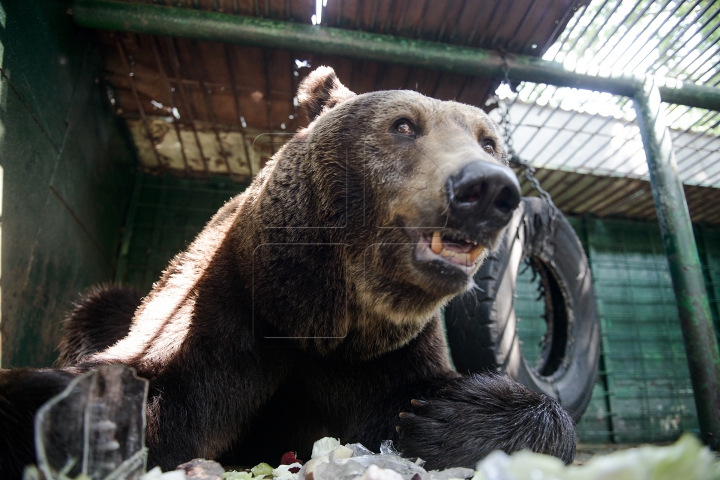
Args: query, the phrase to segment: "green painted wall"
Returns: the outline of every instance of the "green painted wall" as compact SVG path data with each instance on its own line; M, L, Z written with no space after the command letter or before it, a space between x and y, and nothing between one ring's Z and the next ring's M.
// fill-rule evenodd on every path
M53 0L0 0L0 165L2 174L1 243L1 366L49 366L55 359L54 349L59 339L59 321L81 290L94 283L111 280L114 272L120 235L130 197L136 162L133 149L111 109L103 82L99 78L101 62L91 35L75 27L67 13L69 2Z

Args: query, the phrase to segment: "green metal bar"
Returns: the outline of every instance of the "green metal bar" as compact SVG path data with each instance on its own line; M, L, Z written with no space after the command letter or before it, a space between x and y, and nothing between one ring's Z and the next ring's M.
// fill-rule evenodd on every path
M649 168L650 179L665 250L668 258L673 287L677 301L680 320L695 398L702 440L716 450L720 449L720 357L701 265L682 184L677 174L677 166L669 131L666 125L659 90L652 77L648 77L641 91L634 96L634 105Z
M529 56L510 54L504 56L492 51L344 29L317 26L183 8L105 0L77 0L72 7L73 18L78 25L90 28L179 37L299 51L427 68L468 75L495 78L505 78L505 68L510 79L607 92L631 97L642 88L642 81L634 77L599 77L580 74L566 70L562 64ZM720 111L720 89L681 82L676 88L660 87L663 101Z

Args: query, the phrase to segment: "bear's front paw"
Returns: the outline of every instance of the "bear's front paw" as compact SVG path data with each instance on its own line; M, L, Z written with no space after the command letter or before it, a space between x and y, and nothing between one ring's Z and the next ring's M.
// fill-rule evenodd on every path
M460 435L460 429L454 429L451 424L455 422L452 410L454 410L452 403L440 398L434 398L429 401L415 399L411 400L412 408L410 412L400 412L399 417L399 423L396 428L399 433L399 449L404 457L418 457L426 461L425 467L429 469L440 469L461 466L470 466L474 467L475 463L471 461L460 462L452 460L457 452L448 444L449 436L455 432Z
M576 440L573 423L569 415L556 401L545 395L534 392L504 376L493 374L485 374L460 378L449 383L432 398L425 400L412 400L411 412L400 412L398 428L400 452L406 457L419 457L426 461L426 469L439 469L459 466L473 468L478 461L494 450L502 450L508 453L526 449L555 456L570 464L574 457Z

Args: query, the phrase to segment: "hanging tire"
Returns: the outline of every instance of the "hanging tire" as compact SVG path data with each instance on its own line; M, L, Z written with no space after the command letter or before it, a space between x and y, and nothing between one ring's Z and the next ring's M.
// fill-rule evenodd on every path
M445 317L452 358L459 372L504 371L513 379L536 391L545 393L558 400L577 422L590 401L595 382L599 359L599 323L589 264L580 242L568 221L554 206L540 198L524 198L499 244L474 276L477 288L455 299L446 307ZM520 340L517 334L514 306L516 280L524 259L528 261L541 282L541 292L545 302L546 333L541 344L541 354L534 366L523 356Z

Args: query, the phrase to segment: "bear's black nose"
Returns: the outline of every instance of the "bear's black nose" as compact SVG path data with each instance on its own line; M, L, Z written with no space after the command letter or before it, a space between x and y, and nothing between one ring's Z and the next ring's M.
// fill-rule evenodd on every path
M451 213L457 220L470 226L476 226L481 225L486 228L498 229L504 227L509 221L520 200L520 189L518 180L513 171L505 166L482 161L475 161L465 166L447 180L447 190Z

